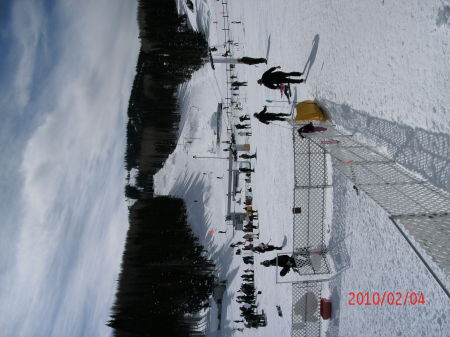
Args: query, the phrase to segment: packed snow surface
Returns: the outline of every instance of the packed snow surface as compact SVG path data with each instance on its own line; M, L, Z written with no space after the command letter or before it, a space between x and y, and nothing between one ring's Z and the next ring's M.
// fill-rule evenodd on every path
M237 64L235 71L240 81L248 81L248 86L240 89L238 98L243 107L242 114L260 111L265 103L274 112L290 112L289 104L284 103L268 103L264 100L280 100L280 93L257 85L256 81L268 67L281 65L283 71L304 71L307 83L293 86L298 100L316 99L328 108L336 124L393 156L400 163L449 193L450 122L449 1L426 1L354 0L332 1L247 0L228 3L229 21L242 21L231 25L231 36L238 45L233 47L233 56L264 57L269 50L269 65L246 66ZM322 326L322 336L448 336L450 329L450 310L448 298L389 220L388 215L365 194L356 195L351 183L334 171L333 222L330 227L331 242L342 242L350 255L350 265L324 286L324 293L331 295L333 306L333 318ZM248 267L229 245L241 239L243 235L225 224L228 186L228 167L227 152L222 151L229 145L216 142L216 103L225 102L227 90L225 64L216 64L215 72L207 63L179 92L182 117L179 144L155 178L155 192L179 196L186 200L190 224L218 266L219 278L228 282L223 302L221 329L216 331L217 322L211 322L209 336L291 336L291 283L278 283L274 267L267 268L260 265L260 261L275 257L274 251L255 256L255 284L262 294L258 296L258 307L267 313L267 327L240 332L232 329L241 327L239 306L235 301L244 269ZM251 137L237 136L237 143L251 143L251 153L257 150L257 160L251 159L255 171L251 181L255 207L259 212L260 241L284 246L283 252L292 252L293 149L292 144L292 130L287 122L278 122L267 126L251 118ZM179 1L180 11L186 11L194 28L207 33L210 45L223 44L222 18L223 6L219 1L196 0L194 13L184 7L184 1ZM424 294L426 304L403 306L350 306L348 292L381 292L386 291L400 292L413 291ZM221 140L228 140L227 127L238 122L224 115ZM281 305L283 317L277 316L276 305Z

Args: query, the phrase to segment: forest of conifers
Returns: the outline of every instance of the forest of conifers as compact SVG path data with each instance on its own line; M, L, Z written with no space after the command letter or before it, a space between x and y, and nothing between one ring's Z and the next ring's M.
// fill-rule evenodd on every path
M127 170L137 169L136 185L130 185L129 180L125 188L126 197L137 201L129 208L129 224L115 301L112 310L111 319L107 324L114 329L114 337L158 336L201 336L196 327L200 318L193 314L206 307L215 281L215 265L205 257L204 250L188 227L184 200L168 197L153 197L153 176L174 149L177 141L179 117L176 95L178 85L188 80L193 72L200 68L207 53L207 44L203 36L188 29L186 17L178 15L174 0L139 0L138 13L141 46L129 102L125 162Z
M190 79L192 72L199 69L204 62L208 48L207 43L203 35L188 28L186 16L178 16L174 0L139 0L138 19L140 31L141 47L136 68L137 73L133 85L128 106L127 145L125 160L127 171L136 167L139 171L137 185L147 194L153 194L153 175L163 164L169 153L173 151L177 141L179 117L176 95L178 85Z

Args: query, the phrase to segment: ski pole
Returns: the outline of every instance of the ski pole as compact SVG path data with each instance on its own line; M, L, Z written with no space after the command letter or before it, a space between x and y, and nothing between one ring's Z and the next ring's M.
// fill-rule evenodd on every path
M279 100L270 100L266 99L266 102L270 103L277 102L285 103L289 103L289 101Z
M273 108L271 107L280 108L285 108L285 109L290 107L286 106L274 105L268 105L268 108Z

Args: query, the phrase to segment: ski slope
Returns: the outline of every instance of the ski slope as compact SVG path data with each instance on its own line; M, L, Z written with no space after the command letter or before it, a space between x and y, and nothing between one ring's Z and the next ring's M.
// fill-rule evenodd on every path
M234 48L235 56L264 57L269 49L269 65L248 66L236 65L238 80L248 81L249 86L240 89L239 98L248 114L260 111L266 100L280 100L280 93L260 87L255 82L268 67L281 65L284 71L303 71L307 77L306 84L295 85L297 101L314 98L326 104L338 126L353 132L363 141L374 144L401 161L409 168L449 192L450 123L449 2L435 1L306 1L246 0L229 3L230 20L241 20L243 24L231 24L231 37L240 44ZM334 173L334 223L328 229L332 240L342 240L350 256L350 266L325 286L324 292L330 294L333 304L333 317L323 327L322 336L447 336L450 329L450 311L447 298L391 223L386 213L362 192L358 197L346 179ZM277 284L275 269L261 266L260 261L274 257L274 251L255 256L255 281L257 289L263 292L258 298L259 307L267 313L268 326L264 328L232 331L243 325L232 322L239 319L239 307L234 299L241 282L240 276L247 267L228 245L242 238L225 225L228 161L219 158L226 157L226 144L216 144L215 123L217 103L225 101L226 89L225 65L217 63L215 72L207 63L179 92L182 117L179 144L155 178L155 193L181 196L186 200L190 225L218 266L220 279L227 279L228 285L223 302L222 329L215 332L216 318L211 317L210 336L291 336L291 284ZM292 251L292 221L293 155L291 130L288 124L280 122L267 126L252 118L252 137L238 137L238 142L249 142L253 151L257 150L258 159L251 162L256 171L252 177L254 204L259 211L260 241L285 246L284 251ZM207 33L211 46L223 43L221 2L196 0L193 13L179 0L180 11L186 11L194 28ZM426 304L413 306L350 306L348 292L423 291ZM393 135L384 138L379 126L388 124L397 135L404 131L412 141L398 143ZM274 111L290 111L286 103L267 104ZM414 161L418 153L430 156L431 160ZM276 312L276 305L280 305L284 313L281 319ZM233 122L224 116L224 129ZM439 139L439 146L434 143L428 139ZM226 139L226 130L222 130L222 140Z

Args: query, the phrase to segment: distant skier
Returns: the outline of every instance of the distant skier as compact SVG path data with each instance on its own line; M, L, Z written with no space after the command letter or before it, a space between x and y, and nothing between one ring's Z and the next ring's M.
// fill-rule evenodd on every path
M238 63L243 63L249 65L253 65L263 63L267 64L267 60L264 58L258 58L246 57L242 57L237 59Z
M327 128L319 126L316 126L311 122L301 127L297 130L298 133L301 138L306 138L303 136L303 132L304 133L320 132L328 130L327 129Z
M264 84L267 88L272 89L278 89L282 83L301 83L305 81L302 79L291 79L290 76L300 76L304 74L300 72L291 72L287 73L280 71L274 71L275 69L279 69L282 67L278 66L279 67L273 67L266 71L262 76L257 82L260 85Z
M244 256L243 258L243 262L246 264L253 264L254 262L254 260L252 256Z
M260 112L253 115L256 118L261 122L268 125L270 121L286 121L287 117L291 115L290 114L280 113L267 113L267 106L264 106L264 109Z
M250 127L250 125L248 124L235 124L236 129L249 129Z
M239 158L248 159L256 158L257 157L256 153L251 155L245 154L243 154L239 156Z
M281 250L282 248L283 247L278 247L271 245L266 244L264 243L260 243L259 245L253 248L253 250L254 252L263 253L275 250Z
M240 122L242 122L250 120L250 116L247 114L239 117Z
M246 86L247 86L247 82L246 82L235 81L231 83L231 86L235 87Z

